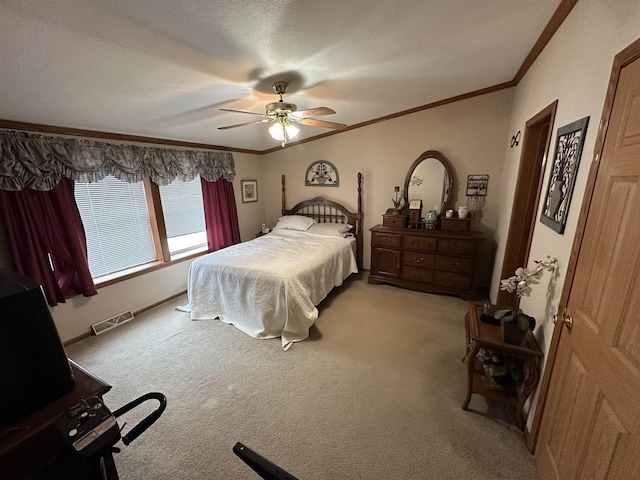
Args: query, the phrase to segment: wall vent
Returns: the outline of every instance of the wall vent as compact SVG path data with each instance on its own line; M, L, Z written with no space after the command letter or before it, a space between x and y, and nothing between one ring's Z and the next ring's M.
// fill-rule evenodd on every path
M135 315L129 310L97 323L92 325L92 328L95 335L98 335L125 323L133 319Z

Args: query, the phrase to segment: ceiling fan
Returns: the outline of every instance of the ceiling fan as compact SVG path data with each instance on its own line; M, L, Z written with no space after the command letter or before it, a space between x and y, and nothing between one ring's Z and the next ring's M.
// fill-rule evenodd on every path
M282 148L286 145L287 141L293 139L299 133L299 129L293 123L305 125L335 129L344 129L348 125L316 119L311 117L334 114L337 112L327 107L319 107L298 111L296 105L292 103L284 102L282 97L285 94L288 83L284 82L277 82L273 84L273 91L280 96L280 101L266 104L266 113L260 113L230 109L219 109L224 111L241 113L262 116L262 119L250 122L220 127L217 128L222 130L260 123L277 122L269 128L270 135L275 139L281 141Z

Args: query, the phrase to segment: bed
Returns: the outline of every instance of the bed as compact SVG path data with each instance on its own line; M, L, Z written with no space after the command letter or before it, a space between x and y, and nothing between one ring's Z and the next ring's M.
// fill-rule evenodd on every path
M318 318L317 306L335 286L341 285L347 277L362 267L362 174L357 173L358 212L351 212L341 204L319 197L301 202L290 209L286 209L285 176L282 176L282 213L284 220L277 222L283 226L290 220L315 223L309 230L285 228L278 229L252 240L228 247L196 259L190 266L188 280L189 309L192 320L217 319L234 326L252 337L261 339L281 337L283 349L287 350L292 344L308 337L310 328ZM323 230L343 229L346 224L353 228L346 234L323 233Z

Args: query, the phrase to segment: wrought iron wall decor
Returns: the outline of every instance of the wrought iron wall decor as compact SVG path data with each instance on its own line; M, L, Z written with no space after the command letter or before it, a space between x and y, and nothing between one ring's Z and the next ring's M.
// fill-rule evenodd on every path
M540 221L560 234L564 233L568 213L587 128L589 117L585 117L579 120L558 129L554 156L547 190L541 215Z
M488 174L480 174L478 175L469 175L468 177L466 191L466 196L483 196L483 197L487 195L487 191L489 176Z
M513 148L514 146L518 146L520 141L521 135L521 131L519 131L513 136L512 137L510 147Z
M485 204L485 198L487 194L489 175L487 174L479 174L475 175L469 175L467 181L466 193L467 199L467 204L471 217L474 219L482 217Z
M305 180L305 186L330 186L335 187L339 186L339 176L337 168L330 162L323 160L312 162L306 171Z

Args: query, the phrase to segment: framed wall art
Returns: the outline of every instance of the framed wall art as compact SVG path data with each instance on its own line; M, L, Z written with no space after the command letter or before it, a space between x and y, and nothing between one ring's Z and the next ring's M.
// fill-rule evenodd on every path
M305 186L328 186L339 187L339 176L337 168L330 162L323 160L312 162L306 171L305 180Z
M243 203L256 202L258 201L257 186L257 180L241 180L242 200Z
M568 213L587 128L590 117L586 117L558 129L554 155L547 189L541 214L540 221L560 234L564 233Z

